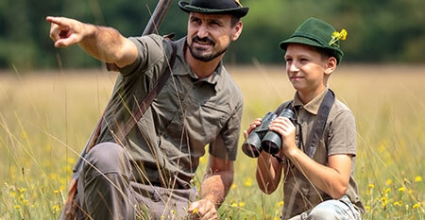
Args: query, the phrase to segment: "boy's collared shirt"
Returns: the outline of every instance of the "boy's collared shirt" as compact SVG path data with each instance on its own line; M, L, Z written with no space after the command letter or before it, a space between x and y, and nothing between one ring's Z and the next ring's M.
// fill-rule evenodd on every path
M346 194L354 204L361 209L363 207L358 196L357 185L353 178L353 174L355 165L356 145L356 126L354 117L350 109L344 104L336 99L329 113L323 136L320 140L313 158L316 162L327 166L329 156L337 154L342 154L353 155L352 160L352 167L349 187ZM284 202L283 213L285 219L311 209L321 202L332 198L331 197L312 185L299 170L290 164L284 172ZM296 143L299 148L306 152L311 140L310 135L320 106L329 88L325 90L308 103L304 105L295 94L292 105L295 111L297 126ZM279 114L284 108L288 106L289 102L284 102L274 113Z

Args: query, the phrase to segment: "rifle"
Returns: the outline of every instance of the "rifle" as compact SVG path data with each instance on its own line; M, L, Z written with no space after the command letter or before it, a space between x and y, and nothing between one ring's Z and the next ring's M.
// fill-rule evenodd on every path
M78 209L79 205L77 202L77 194L78 176L81 171L83 163L85 156L88 152L95 144L100 132L100 127L106 112L108 108L109 104L108 104L103 113L101 117L98 121L95 128L89 138L84 148L80 154L73 168L73 173L69 184L69 188L67 198L66 198L64 207L58 220L74 220L76 216ZM162 22L173 0L159 0L159 1L144 30L142 35L146 35L154 33L158 34L158 29ZM106 66L109 71L117 71L120 69L115 64L107 63Z
M159 0L159 1L144 30L142 34L142 36L155 33L158 34L158 29L162 23L163 20L172 2L172 0ZM119 67L114 64L108 63L106 63L106 67L108 71L119 71Z

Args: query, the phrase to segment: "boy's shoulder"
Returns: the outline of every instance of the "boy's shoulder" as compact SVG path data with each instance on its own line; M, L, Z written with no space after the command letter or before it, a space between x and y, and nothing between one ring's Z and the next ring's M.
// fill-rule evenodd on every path
M286 101L278 106L274 113L277 114L278 114L283 111L283 109L287 108L292 107L293 100L289 100L287 101Z
M351 109L348 107L349 106L337 98L335 99L334 108L336 108L336 110L343 111L350 111L351 113Z

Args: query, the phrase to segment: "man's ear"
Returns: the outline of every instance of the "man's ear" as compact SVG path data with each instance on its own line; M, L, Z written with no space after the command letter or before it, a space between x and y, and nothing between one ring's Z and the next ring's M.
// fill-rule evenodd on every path
M243 26L242 22L240 21L235 25L234 30L234 32L232 37L232 41L236 41L239 37L242 32Z
M328 75L329 75L336 69L337 65L337 61L335 57L332 56L328 58L326 63L325 70L325 74Z

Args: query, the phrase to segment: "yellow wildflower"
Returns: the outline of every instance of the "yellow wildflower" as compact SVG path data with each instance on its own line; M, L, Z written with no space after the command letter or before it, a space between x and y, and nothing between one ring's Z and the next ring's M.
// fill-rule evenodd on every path
M53 206L52 209L55 213L59 212L61 209L60 205L58 204L57 204Z
M391 188L386 188L384 191L385 194L388 194L391 190Z
M237 188L237 185L233 183L231 186L231 190L232 188L233 190Z
M371 209L372 208L368 205L365 206L366 211L370 211Z
M244 185L247 186L251 186L252 185L252 181L254 181L250 178L246 178L244 181Z
M417 209L421 207L420 203L417 203L413 205L412 208L413 209Z
M400 192L405 192L406 190L406 188L405 187L401 187L397 190Z
M340 40L346 40L348 33L346 30L347 29L342 29L340 32L336 31L332 33L331 40L329 43L330 46L334 45L335 43ZM337 45L335 45L335 46L339 46Z
M198 212L198 208L195 208L192 213L195 214L199 213Z
M395 206L402 206L403 204L403 202L401 201L397 201L392 204Z

